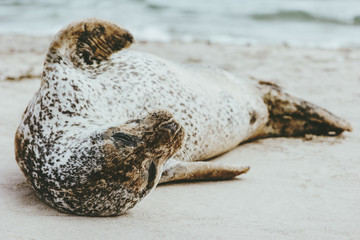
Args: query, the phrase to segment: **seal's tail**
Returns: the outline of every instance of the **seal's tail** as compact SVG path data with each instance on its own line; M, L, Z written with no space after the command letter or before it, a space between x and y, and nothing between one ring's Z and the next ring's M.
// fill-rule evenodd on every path
M324 109L313 104L285 93L280 87L274 84L262 81L258 82L263 96L263 99L268 108L269 114L269 119L260 137L274 137L278 136L291 137L298 137L305 136L305 134L324 135L338 135L345 131L351 131L352 129L351 125L346 121L336 116Z

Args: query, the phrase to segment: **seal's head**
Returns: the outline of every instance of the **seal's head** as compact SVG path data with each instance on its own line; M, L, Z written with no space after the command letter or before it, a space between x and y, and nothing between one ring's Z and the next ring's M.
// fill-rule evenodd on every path
M79 202L80 199L86 200L71 212L82 215L94 215L99 216L118 215L135 206L135 204L145 197L157 184L162 174L162 168L166 161L182 147L185 135L183 127L177 122L169 112L160 110L149 113L148 115L141 119L131 120L120 126L108 128L103 134L96 136L97 145L100 145L99 152L91 151L88 155L89 158L98 158L100 153L100 159L104 158L101 165L94 165L94 168L84 176L84 183L79 182L78 186L74 186L74 201Z
M155 186L161 177L162 167L165 162L182 147L184 136L184 130L168 111L161 111L150 112L145 118L141 119L131 120L120 126L110 128L103 134L103 152L106 157L106 167L103 171L109 171L110 178L115 178L119 177L123 186L129 191L142 195L146 194Z

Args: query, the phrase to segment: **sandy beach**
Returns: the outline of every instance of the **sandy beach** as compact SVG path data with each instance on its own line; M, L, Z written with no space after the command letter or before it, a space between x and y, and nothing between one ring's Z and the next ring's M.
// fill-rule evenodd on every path
M337 137L278 138L260 140L242 145L214 160L225 163L251 166L251 171L233 180L227 181L171 184L159 186L137 206L125 215L109 218L91 218L66 215L53 210L38 199L18 167L14 157L14 134L27 104L39 87L43 60L51 37L34 37L18 35L0 35L0 157L0 239L190 239L360 239L360 106L360 49L314 49L283 46L220 45L201 42L186 43L176 42L166 43L138 42L132 49L151 53L181 63L213 65L229 71L242 78L275 82L292 94L305 99L325 108L350 122L355 130Z

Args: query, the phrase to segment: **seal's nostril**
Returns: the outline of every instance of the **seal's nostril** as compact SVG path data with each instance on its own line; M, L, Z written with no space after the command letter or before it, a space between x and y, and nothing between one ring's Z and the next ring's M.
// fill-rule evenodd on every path
M180 127L178 123L174 121L170 121L172 122L168 122L161 125L161 127L166 129L170 130L171 134L175 134L179 128Z

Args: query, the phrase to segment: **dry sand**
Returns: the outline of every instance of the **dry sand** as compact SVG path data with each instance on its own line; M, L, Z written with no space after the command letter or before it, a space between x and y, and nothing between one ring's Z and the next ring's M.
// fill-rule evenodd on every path
M273 47L265 46L230 46L201 43L138 43L134 49L153 53L175 61L218 66L244 78L257 79L275 82L294 94L326 108L351 122L354 128L353 132L337 137L282 138L262 140L243 145L214 160L235 164L252 166L249 173L230 181L171 184L160 186L136 207L123 216L110 218L90 218L65 215L50 208L38 200L16 163L13 148L14 133L23 111L40 84L41 67L50 38L4 35L0 39L0 161L0 239L226 239L360 239L360 54L360 50L351 49L329 50L292 48L284 46Z

